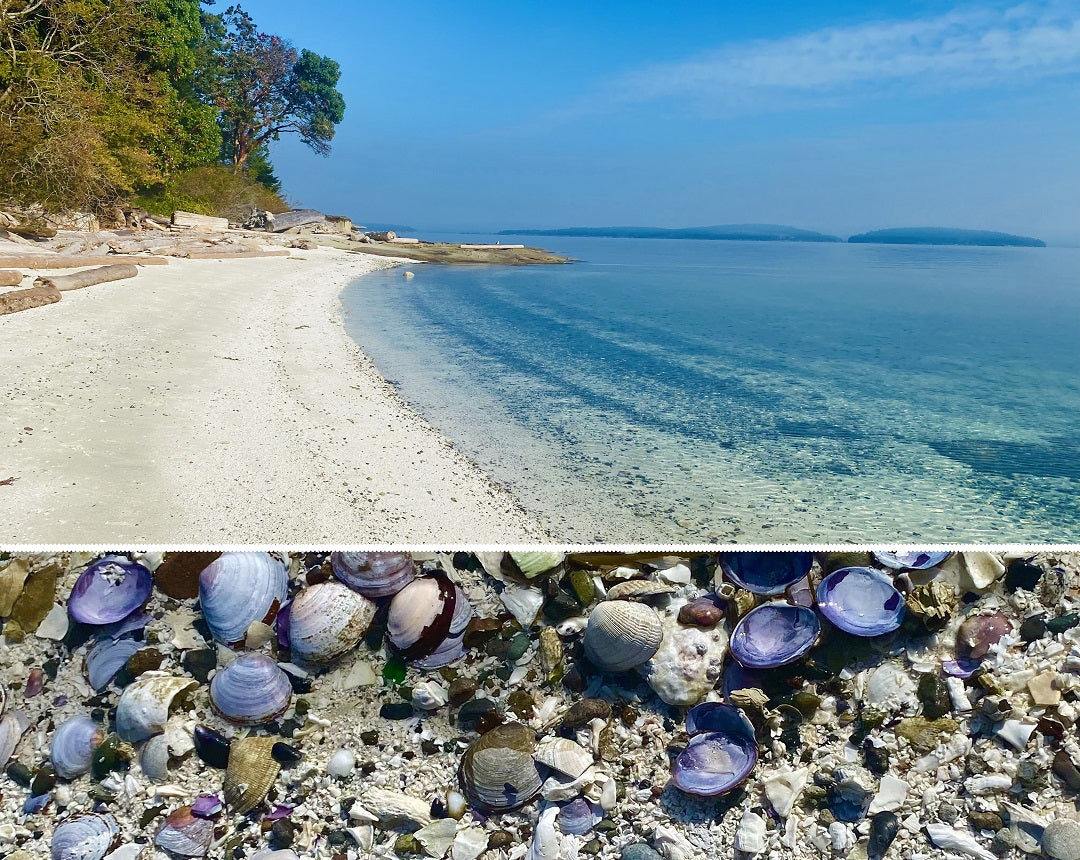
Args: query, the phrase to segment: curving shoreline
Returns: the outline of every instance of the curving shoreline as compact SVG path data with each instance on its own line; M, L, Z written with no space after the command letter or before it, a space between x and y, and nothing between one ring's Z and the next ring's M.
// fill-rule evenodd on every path
M0 479L17 478L0 489L0 542L26 544L137 542L165 544L242 543L509 543L545 540L545 533L502 488L402 401L343 330L339 293L353 278L397 263L320 247L291 257L235 261L179 260L141 271L139 278L66 294L63 302L3 318L0 356L3 362Z

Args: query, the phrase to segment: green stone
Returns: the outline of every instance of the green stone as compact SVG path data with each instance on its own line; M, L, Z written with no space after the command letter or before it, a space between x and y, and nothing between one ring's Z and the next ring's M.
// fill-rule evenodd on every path
M511 639L507 655L507 660L511 662L515 662L524 656L530 645L530 636L526 633L522 632L517 634Z
M393 849L394 853L400 856L410 855L422 853L422 848L414 836L410 834L402 834L395 840Z
M574 570L569 574L570 584L572 589L579 603L583 606L587 606L591 604L596 597L594 579L589 573L583 570Z
M397 657L392 657L386 661L382 672L382 676L385 682L391 685L403 683L407 674L407 667L404 661Z
M5 632L10 639L16 630L24 634L33 633L38 627L55 604L56 588L60 567L54 563L31 573L25 582L21 593L13 606ZM17 630L11 629L14 624Z
M1062 633L1080 624L1080 614L1076 613L1067 613L1046 622L1046 629L1055 634Z
M943 717L933 720L929 720L924 717L918 716L902 719L896 728L896 733L908 740L915 750L924 754L932 752L945 737L956 732L959 727L959 723L952 719Z

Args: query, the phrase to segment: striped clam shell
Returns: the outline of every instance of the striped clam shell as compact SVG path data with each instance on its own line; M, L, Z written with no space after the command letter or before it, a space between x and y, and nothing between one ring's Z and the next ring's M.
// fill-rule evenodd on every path
M371 599L378 599L393 596L414 578L414 564L410 554L394 552L347 552L340 551L331 553L331 564L335 577L356 591Z
M259 653L248 653L240 656L216 674L210 684L209 698L213 709L225 719L237 725L250 726L262 725L279 717L287 711L292 701L292 687L289 678L273 659Z
M658 651L663 638L663 628L659 617L653 609L645 604L622 600L608 600L597 605L590 614L584 636L584 647L586 655L593 664L603 671L624 671L645 663Z
M272 623L278 611L287 599L288 576L284 565L270 554L258 552L226 552L205 568L199 576L199 601L206 622L216 640L231 647L243 647L249 626L254 622Z
M111 848L120 832L116 819L107 814L87 813L70 818L60 823L54 831L50 848L52 860L102 860Z
M183 806L169 814L161 824L154 838L154 844L158 847L164 849L172 855L183 857L204 857L212 841L215 824L213 820L198 817L193 814L191 806Z
M29 721L23 711L14 711L4 715L0 722L0 769L4 768L11 757L22 736L29 727Z
M634 579L617 583L609 588L607 596L612 600L636 600L673 593L675 589L671 585L653 580L643 579Z
M466 796L481 810L502 812L520 808L538 794L542 786L542 780L533 757L535 745L535 732L520 723L509 723L493 729L482 736L465 752L459 766L459 780Z
M74 779L90 771L94 749L104 740L105 735L101 726L88 716L80 715L71 718L60 724L53 733L50 749L50 760L57 775L66 779Z
M234 740L231 745L223 788L226 803L236 814L246 814L263 802L280 771L280 764L273 758L272 749L278 741L275 737L250 736Z
M289 646L293 659L306 664L328 664L356 646L370 627L376 613L376 605L364 596L335 581L328 581L307 587L299 592L287 609Z

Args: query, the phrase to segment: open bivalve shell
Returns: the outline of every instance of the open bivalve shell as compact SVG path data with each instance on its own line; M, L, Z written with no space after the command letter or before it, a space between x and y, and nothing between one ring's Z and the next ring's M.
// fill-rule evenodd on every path
M101 726L88 716L80 715L71 718L60 724L53 733L50 750L50 759L56 774L65 779L74 779L90 771L94 749L104 740L105 734Z
M119 828L115 819L109 814L90 813L75 816L59 824L54 832L51 843L51 860L102 860L112 847L119 834Z
M733 631L730 642L730 650L735 659L746 668L755 669L773 668L786 665L797 660L809 651L816 642L820 633L820 626L817 615L811 609L791 605L782 601L775 601L758 606L741 618Z
M587 750L575 742L569 739L553 735L541 739L537 745L534 755L536 761L572 779L576 779L592 766L594 762L593 755Z
M146 603L152 593L153 577L149 570L123 556L109 555L90 565L78 578L69 597L68 610L72 618L81 623L92 625L105 625L120 621L133 613Z
M672 769L673 782L681 791L701 796L714 796L726 793L741 785L749 776L756 764L758 756L758 747L753 726L741 711L733 706L716 703L704 703L693 708L687 713L686 726L691 738L687 748L677 757Z
M199 601L207 624L216 640L231 647L243 647L248 629L253 622L271 624L288 596L288 576L284 565L269 554L258 552L226 552L205 568L199 576Z
M459 768L459 780L467 798L480 810L501 812L516 809L527 803L541 791L542 780L533 757L536 745L535 732L520 723L510 723L495 728L480 737L463 755Z
M655 610L645 604L623 600L610 600L599 603L590 613L584 636L584 649L589 660L601 670L615 672L628 670L645 663L658 651L663 638L663 626Z
M790 586L807 576L813 564L813 554L808 552L775 551L751 552L726 552L720 555L720 565L725 577L746 590L761 595L780 595Z
M410 554L394 552L338 552L331 553L331 565L335 577L354 590L373 600L393 596L414 578L414 563Z
M227 720L237 725L254 726L268 723L284 714L289 708L292 698L292 686L287 674L270 658L260 653L251 653L242 655L218 672L211 681L209 696L213 709Z
M354 648L363 638L375 617L376 605L370 600L340 583L331 581L311 586L299 592L284 613L287 623L289 648L294 659L302 663L325 665Z
M404 659L412 662L420 668L429 669L446 665L462 656L464 650L463 639L464 632L472 616L472 608L464 592L441 571L432 571L412 581L391 600L387 623L387 637Z
M172 676L164 673L148 673L126 687L117 704L116 719L116 733L124 740L134 743L138 743L164 731L174 699L198 687L198 683L192 679Z
M154 844L174 855L182 857L204 857L213 838L214 820L198 817L193 814L191 806L184 806L170 813L163 821L154 838Z

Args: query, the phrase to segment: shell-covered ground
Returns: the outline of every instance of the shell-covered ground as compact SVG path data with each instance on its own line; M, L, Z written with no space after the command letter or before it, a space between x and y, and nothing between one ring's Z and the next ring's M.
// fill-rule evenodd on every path
M259 598L232 593L237 608L213 625L243 624L242 644L216 642L199 601L199 577L217 553L122 554L117 569L137 563L153 574L153 588L119 624L86 623L75 583L100 557L65 554L0 556L0 760L0 858L56 858L297 857L608 858L686 860L698 857L1046 857L1080 860L1080 746L1076 728L1080 674L1080 555L1044 553L1032 557L956 554L929 570L901 574L866 553L814 556L804 605L826 574L852 565L878 569L899 587L906 608L900 628L874 637L851 636L820 616L821 635L809 652L783 667L742 672L727 649L734 624L765 599L733 584L716 557L458 553L413 556L417 570L445 572L472 607L461 656L443 668L419 669L415 661L453 635L457 621L432 619L424 592L396 610L388 597L354 607L356 627L340 632L356 646L323 665L299 659L303 613L256 606ZM688 744L686 708L703 699L740 707L754 729L759 759L747 779L722 795L699 798L674 786L671 772ZM250 650L264 654L286 673L287 688L244 682L227 692L250 708L283 694L286 707L259 726L242 727L222 717L210 703L210 681ZM326 554L277 555L287 573L287 601L320 583L337 582ZM527 740L505 773L470 746L486 733L517 723L508 735ZM639 605L626 629L594 634L587 618L613 597ZM396 614L415 615L422 644L386 640ZM463 790L460 776L484 784L511 809L484 808L474 784ZM597 664L639 661L634 648L652 657L623 671L602 671ZM87 653L100 648L93 666L96 690L87 676ZM161 693L138 706L138 690ZM240 750L256 764L242 773ZM241 578L218 582L228 592Z

